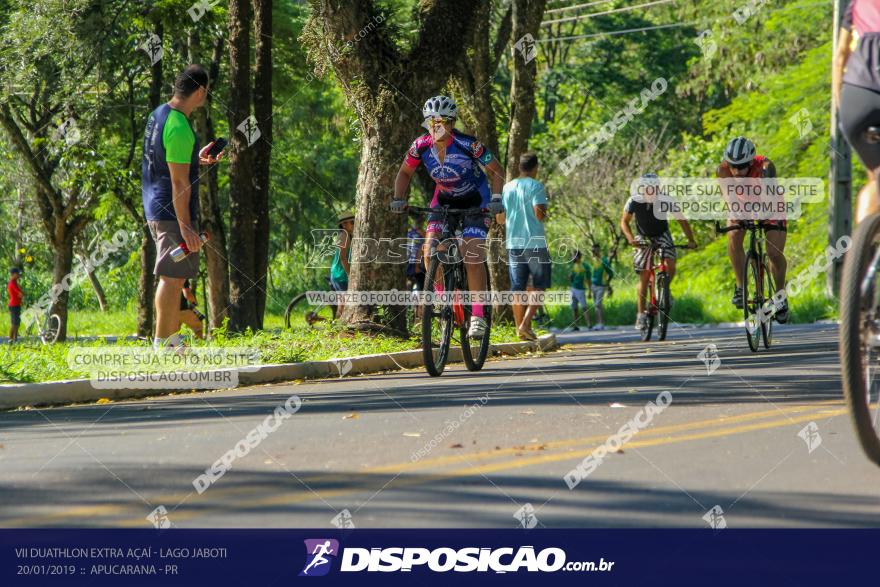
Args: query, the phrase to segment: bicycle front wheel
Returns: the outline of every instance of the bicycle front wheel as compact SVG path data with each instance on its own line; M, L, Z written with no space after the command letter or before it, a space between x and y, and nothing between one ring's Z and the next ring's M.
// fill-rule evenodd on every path
M423 362L428 373L432 376L440 376L445 368L449 353L454 322L453 307L451 303L445 303L441 300L433 300L422 306L422 340ZM436 254L431 257L425 281L425 291L427 295L443 292L452 292L454 287L454 279L453 270L441 262Z
M460 331L462 353L464 362L468 370L473 371L479 371L483 366L488 354L490 344L491 320L492 308L491 304L485 304L483 307L484 318L487 325L486 331L483 337L479 339L472 339L467 336L468 328L473 311L472 305L464 305L464 318ZM487 286L486 291L490 291L491 287L488 284L488 266L484 263L483 265L486 272L487 280ZM463 289L468 290L467 286Z
M870 460L880 466L880 404L880 304L878 281L880 277L880 214L874 214L861 222L856 228L851 248L845 259L841 281L840 296L840 341L839 348L843 387L853 424L863 450Z
M754 253L750 251L746 257L743 275L743 285L742 289L743 303L744 323L748 344L751 351L757 352L759 347L763 304L763 289L759 261Z
M46 319L43 329L40 334L40 340L45 344L51 344L57 342L61 331L61 322L60 317L56 314L51 314Z
M764 289L763 298L764 301L763 306L766 310L762 313L765 318L761 320L761 330L764 348L769 349L772 344L773 336L773 320L772 316L773 310L773 300L775 293L772 275L766 262L762 262L763 284Z
M666 338L669 320L669 313L671 310L671 297L668 278L667 274L663 273L658 275L657 282L658 312L657 318L658 330L658 340L663 342Z

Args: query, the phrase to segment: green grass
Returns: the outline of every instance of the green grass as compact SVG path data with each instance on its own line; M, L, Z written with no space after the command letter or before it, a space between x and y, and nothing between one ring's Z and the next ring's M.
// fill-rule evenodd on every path
M420 340L416 338L406 340L395 337L350 332L328 324L315 327L241 334L226 334L221 328L209 343L194 340L191 346L232 347L256 349L260 352L260 364L285 363L351 357L360 355L395 352L420 348ZM97 347L105 345L102 341L83 343L62 343L51 345L43 345L33 341L26 341L16 345L0 345L0 383L39 382L88 377L87 371L70 368L67 359L68 351L73 347ZM514 328L508 325L494 325L491 334L492 343L508 342L517 340ZM124 348L138 347L147 348L146 342L119 342L113 347ZM283 318L274 316L271 321L267 320L269 326L276 322L280 324Z

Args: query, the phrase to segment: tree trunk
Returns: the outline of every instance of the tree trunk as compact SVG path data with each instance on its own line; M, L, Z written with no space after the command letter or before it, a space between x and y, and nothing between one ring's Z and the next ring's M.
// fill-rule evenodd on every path
M450 38L469 37L477 4L471 0L422 0L418 5L418 36L407 54L402 54L388 27L384 26L384 16L370 0L311 0L312 15L302 38L311 48L311 55L334 70L348 101L358 114L362 130L362 150L357 189L357 204L354 235L356 244L367 239L397 238L405 235L405 218L392 215L389 210L396 174L406 149L418 132L421 120L420 105L425 98L439 92L460 62L466 58L464 44L448 42ZM349 286L350 291L402 289L405 278L404 264L392 265L373 258L357 246L353 250ZM374 308L367 306L347 305L341 318L351 324L371 320ZM405 313L394 307L386 308L385 322L397 330L405 331Z
M454 80L460 100L460 105L464 120L472 128L475 135L491 150L503 165L499 151L499 145L495 111L492 94L492 77L497 67L500 55L490 54L490 26L491 2L482 2L477 5L474 21L474 29L469 48L469 58L461 62L461 68ZM510 282L505 243L505 226L494 222L489 231L488 258L490 283L494 291L506 291L510 289ZM512 316L509 306L499 304L493 307L495 320L508 321ZM501 25L499 35L509 34Z
M70 282L65 280L65 277L71 274L74 254L73 252L74 236L66 227L57 227L53 241L53 286ZM60 329L57 342L65 342L67 334L69 290L62 287L57 298L51 306L51 313L60 316Z
M507 180L518 177L519 156L527 151L532 122L536 113L535 100L535 93L537 69L535 58L527 59L520 50L514 49L511 94L512 111L508 141L507 164ZM529 34L533 39L537 37L546 2L546 0L513 0L513 26L512 37L517 43Z
M141 226L140 271L138 290L138 309L137 336L151 338L153 331L154 317L154 304L155 286L153 273L156 260L156 247L147 224L143 222Z
M203 249L207 276L207 286L202 292L207 298L206 309L208 317L207 331L220 326L228 315L229 299L229 275L227 255L227 240L224 221L218 199L218 167L213 165L202 178L199 191L201 228L210 234L210 240ZM216 138L212 115L213 92L208 94L208 101L205 107L194 112L194 125L202 146ZM209 69L209 76L212 88L216 88L224 44L224 37L219 37L214 42L212 59Z
M256 279L254 263L256 219L254 213L254 197L255 191L252 156L249 139L238 127L250 117L251 86L250 81L250 33L251 19L250 0L229 0L229 47L230 51L229 112L230 144L229 148L230 222L229 262L230 268L230 329L239 332L249 328L258 329Z
M154 269L157 253L154 241L144 218L141 218L141 237L140 272L138 290L138 307L137 336L151 339L154 330L155 312L154 303L156 283ZM150 113L160 105L162 97L163 60L159 59L151 68L151 78L148 95ZM157 22L154 28L154 33L161 38L164 32L163 25Z
M253 145L254 167L254 211L255 231L254 254L254 269L256 277L255 296L255 305L258 328L262 328L268 287L267 276L269 253L269 234L270 230L269 213L270 171L272 138L272 0L254 0L255 32L255 66L253 95L254 111L262 135L259 141Z
M84 269L98 301L101 312L106 312L107 308L106 295L104 290L94 270L87 269L88 265L88 261L85 255L81 254L78 257Z

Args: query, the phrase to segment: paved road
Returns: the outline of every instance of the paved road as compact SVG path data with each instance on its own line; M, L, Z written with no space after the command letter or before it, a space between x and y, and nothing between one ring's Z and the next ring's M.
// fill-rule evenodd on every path
M523 519L547 527L706 526L705 514L717 505L728 527L781 526L880 526L880 471L862 457L841 401L835 325L779 327L773 350L750 354L740 329L675 330L667 343L639 343L629 331L563 335L564 349L537 357L491 361L479 376L456 365L438 380L417 371L159 398L143 401L0 413L0 526L150 526L145 516L161 505L178 527L329 527L349 517L356 527L517 527L517 511L529 512ZM303 399L302 408L200 495L191 482L293 394ZM630 419L647 420L642 410L662 392L671 393L672 403L571 491L562 478ZM720 364L711 375L697 355L710 343L716 344ZM799 432L811 426L812 453Z

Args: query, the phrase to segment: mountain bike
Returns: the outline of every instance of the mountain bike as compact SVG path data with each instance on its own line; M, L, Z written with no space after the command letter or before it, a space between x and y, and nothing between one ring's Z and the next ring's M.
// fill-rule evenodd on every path
M661 254L661 247L655 247L651 241L635 245L639 248L650 248L650 254L648 288L649 298L646 310L647 318L641 330L641 340L645 342L649 341L656 323L658 330L658 340L663 342L666 338L671 308L671 296L667 264L665 258ZM673 248L688 248L687 245L674 244Z
M717 235L738 230L747 230L749 234L749 244L744 263L742 291L744 323L748 344L752 352L757 352L762 338L765 349L769 349L772 343L773 331L773 323L777 309L773 299L776 291L765 248L765 233L772 230L786 231L785 226L750 220L748 221L738 221L734 224L723 228L716 221L715 228Z
M863 450L874 463L880 465L880 404L880 376L880 289L880 214L873 214L859 223L853 236L851 247L845 258L840 287L840 340L839 349L843 386L851 417Z
M454 209L445 206L438 208L425 208L409 206L408 213L418 215L439 215L444 228L443 233L429 244L428 265L424 283L425 301L421 308L423 362L428 373L433 376L441 375L448 359L451 343L457 331L465 364L468 370L475 371L482 369L488 354L491 325L491 304L484 304L484 317L488 328L481 339L470 339L467 334L472 314L472 307L463 296L469 292L466 269L459 245L465 218L471 216L486 216L486 212L480 208ZM451 299L451 303L445 303L436 293L442 293ZM488 266L484 260L483 264L487 277L488 292Z
M60 334L61 326L61 322L60 317L56 314L51 313L51 309L47 309L42 319L32 319L25 329L25 337L30 338L37 338L44 344L51 344L57 342Z

